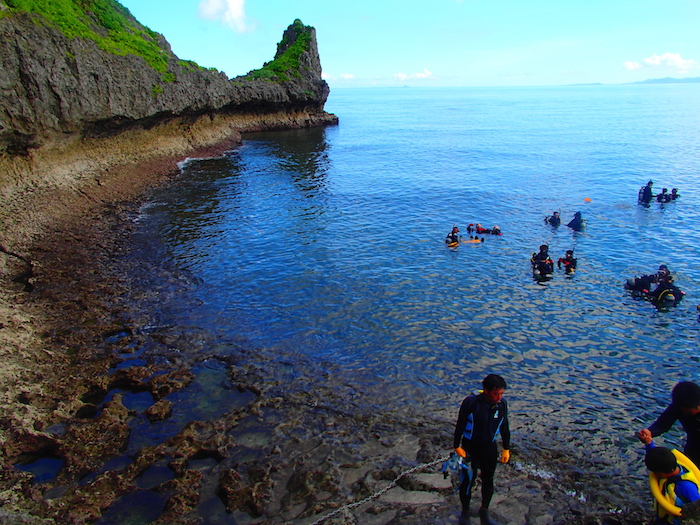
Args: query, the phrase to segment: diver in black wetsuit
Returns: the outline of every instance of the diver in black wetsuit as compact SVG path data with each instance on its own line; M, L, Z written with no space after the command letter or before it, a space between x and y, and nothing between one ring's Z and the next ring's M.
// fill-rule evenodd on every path
M575 271L577 264L577 259L573 257L573 250L567 250L564 257L558 259L557 264L558 268L561 269L563 264L566 275L567 274L571 274Z
M481 471L482 491L482 500L479 512L482 524L489 523L488 509L494 492L494 477L497 464L499 460L496 439L500 432L502 440L501 463L507 463L510 458L510 435L507 404L503 397L506 387L506 381L500 376L490 373L482 382L483 392L477 395L470 395L463 400L455 428L453 445L456 453L471 464L471 476L464 479L459 487L459 492L462 511L459 521L460 525L469 524L469 510L472 488L477 476L477 471Z
M459 243L461 236L459 236L459 229L457 226L453 226L452 231L446 236L445 243L448 244Z
M652 291L647 293L647 297L656 305L667 304L677 305L683 298L685 294L673 283L673 278L669 273L659 278L656 288Z
M643 275L640 277L636 277L632 279L628 279L625 284L625 288L634 292L640 292L647 294L652 289L652 285L656 284L666 277L670 277L670 272L665 264L660 265L657 273L653 274Z
M467 228L467 231L470 233L474 232L478 234L485 234L502 235L502 233L499 226L495 226L490 229L484 228L480 222L475 225L472 223L470 223Z
M672 197L668 192L667 188L662 188L662 192L656 196L656 198L657 202L662 203L667 203L671 201Z
M574 217L567 225L567 227L571 228L576 231L582 231L584 227L584 221L582 215L580 211L575 213Z
M653 198L652 189L653 181L649 180L647 184L640 189L638 195L638 203L648 205Z
M672 202L680 197L680 193L679 195L677 188L673 188L670 195Z
M625 284L625 288L631 291L636 292L640 292L647 293L651 288L653 284L657 282L658 278L657 274L651 274L649 275L643 275L640 277L636 277L632 279L628 279Z
M559 212L555 211L554 211L552 215L550 216L545 217L544 221L554 227L558 227L561 223L561 220Z
M532 254L531 261L534 274L545 275L553 273L554 264L548 253L548 245L540 245L540 252Z

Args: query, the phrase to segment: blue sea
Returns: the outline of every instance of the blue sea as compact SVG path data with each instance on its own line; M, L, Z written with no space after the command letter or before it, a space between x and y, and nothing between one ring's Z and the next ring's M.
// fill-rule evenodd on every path
M153 192L137 217L136 256L160 269L143 282L143 303L147 305L150 329L166 326L194 342L189 355L234 356L240 365L265 358L270 376L289 387L350 391L347 410L404 413L445 425L445 452L451 449L453 425L461 402L489 372L506 378L515 460L536 469L578 469L586 477L629 475L643 480L642 449L633 432L649 425L670 401L670 389L680 380L700 380L698 305L700 301L700 83L660 85L599 85L529 88L333 89L325 108L339 117L338 127L246 134L240 147L218 158L186 160L176 181ZM661 310L623 290L626 279L653 272L666 263L686 296L678 306ZM548 244L555 260L573 248L579 267L572 277L557 270L548 281L533 280L529 259L541 244ZM467 225L499 226L503 235L449 249L443 239L455 224L468 240ZM669 204L637 205L637 191L651 179L655 190L678 188L681 198ZM587 224L580 233L564 225L580 210ZM681 446L685 438L677 428L658 442ZM560 210L563 225L552 229L543 220Z

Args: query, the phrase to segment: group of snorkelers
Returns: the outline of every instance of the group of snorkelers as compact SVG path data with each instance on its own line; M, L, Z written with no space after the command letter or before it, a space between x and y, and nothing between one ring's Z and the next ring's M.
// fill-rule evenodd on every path
M638 201L640 204L647 205L655 199L660 203L667 203L675 201L680 197L677 188L672 188L671 192L669 193L667 188L662 188L662 192L656 195L653 195L653 181L650 180L646 185L641 188L638 193Z
M666 265L663 264L659 266L657 273L645 275L628 279L625 285L626 289L642 297L649 299L655 304L678 304L683 298L685 293L678 288L674 283L674 279Z
M448 247L454 247L460 244L460 242L465 243L478 243L486 241L485 240L484 234L497 235L503 235L500 229L497 225L489 229L485 228L479 223L470 223L467 228L468 233L473 233L476 235L470 235L468 240L463 240L458 227L454 225L450 233L448 233L445 239L445 242ZM477 236L481 234L481 239Z
M585 226L585 221L582 216L582 213L579 211L575 213L573 218L566 226L576 231L582 231ZM561 223L561 219L560 212L554 211L552 215L544 217L544 222L549 225L553 227L558 227Z
M625 288L657 305L676 305L682 300L685 294L674 284L674 279L666 265L661 265L656 273L628 279L625 284ZM484 242L484 234L503 235L498 225L488 229L483 227L481 223L470 223L467 228L467 232L477 234L464 241L459 234L459 228L455 225L445 239L446 244L450 247L455 247L462 242ZM530 259L534 276L538 279L545 279L554 273L554 262L548 253L549 247L546 243L540 246L539 252L533 253ZM557 260L557 267L564 270L565 275L573 275L577 267L577 260L574 256L574 250L566 250L565 254ZM576 231L584 230L585 222L579 210L567 226ZM545 223L557 228L562 223L559 211L554 211L552 215L545 217ZM651 196L651 187L654 183L650 180L647 185L640 190L640 202L642 202L642 191L648 192ZM674 201L679 196L675 187L669 198ZM666 199L667 192L665 187L663 192L657 196ZM664 200L658 202L671 202ZM478 234L482 235L480 240Z
M448 247L455 247L461 243L475 243L484 242L484 237L480 238L476 236L469 235L469 240L462 240L462 236L459 234L460 232L459 228L455 225L445 238L445 242Z
M533 274L537 277L544 277L553 273L554 269L554 262L548 254L549 245L544 244L539 247L539 252L532 254L531 259ZM570 275L574 273L577 266L577 259L573 257L574 253L573 250L566 250L564 257L559 258L557 262L557 267L564 270L565 274Z

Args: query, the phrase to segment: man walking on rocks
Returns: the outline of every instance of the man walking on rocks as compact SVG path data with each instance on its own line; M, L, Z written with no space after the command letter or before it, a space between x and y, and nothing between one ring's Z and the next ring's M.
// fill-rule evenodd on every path
M471 464L471 475L463 480L459 488L462 511L459 521L460 525L466 525L470 522L469 511L472 488L478 472L481 471L482 489L482 499L479 515L482 525L491 524L488 511L494 490L494 477L497 464L499 460L496 439L500 432L503 447L499 461L506 464L510 458L510 434L506 401L502 398L506 388L506 382L501 376L490 374L482 381L483 391L478 394L466 397L462 403L454 432L454 448L456 453Z

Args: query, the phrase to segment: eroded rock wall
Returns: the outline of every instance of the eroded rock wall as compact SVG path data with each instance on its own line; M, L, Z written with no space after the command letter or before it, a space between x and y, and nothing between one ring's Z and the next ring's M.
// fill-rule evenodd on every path
M38 14L10 12L4 2L0 0L0 219L0 245L19 250L57 221L68 220L103 199L132 197L161 176L176 168L176 162L188 156L227 150L240 141L240 132L304 127L337 123L337 118L323 110L330 89L322 78L314 28L308 50L299 57L299 72L285 81L256 80L251 77L227 78L225 74L198 68L175 57L164 38L159 44L167 60L167 73L158 72L139 55L120 56L102 51L93 40L68 37ZM294 44L295 34L291 25L282 39L286 46Z

